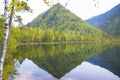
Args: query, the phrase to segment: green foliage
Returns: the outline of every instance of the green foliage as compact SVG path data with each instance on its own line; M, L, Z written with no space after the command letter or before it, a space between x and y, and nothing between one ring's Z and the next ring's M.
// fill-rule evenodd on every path
M25 1L16 0L12 0L10 4L9 5L9 9L8 7L9 12L15 13L15 12L26 11L30 11L31 13L31 9ZM12 9L13 9L13 10L12 11ZM13 11L14 9L14 12Z
M3 74L3 80L10 80L8 79L10 74L14 71L14 67L12 65L14 64L10 65L12 64L8 65L4 65ZM10 61L9 60L9 62L10 62Z
M60 31L62 30L50 29L45 29L35 28L29 27L31 28L25 27L20 27L22 28L17 27L16 28L12 28L12 33L11 35L14 40L15 38L14 42L25 43L34 43L49 42L68 42L83 41L95 41L99 42L100 41L104 41L108 39L106 39L107 35L108 34L106 34L101 31L93 28L93 31L86 30L88 31L86 32L81 30L81 31L66 30Z
M11 1L8 7L8 10L10 14L9 17L9 25L11 28L12 20L14 17L15 19L14 18L15 22L19 22L19 25L23 25L21 16L15 14L18 12L26 12L24 11L32 12L32 10L28 5L26 1L27 0L21 0L23 1L19 0L11 0Z
M3 18L0 18L0 45L2 44L3 34L4 34L4 30L3 25L4 27L4 22ZM0 47L1 49L1 46Z
M11 55L11 53L6 54L6 57L5 57L4 67L3 67L3 80L9 80L8 78L9 78L10 75L14 70L13 64L15 63L13 62L13 56ZM11 51L8 52L14 51L11 49ZM12 47L12 46L11 46ZM14 49L14 48L13 49ZM10 49L9 49L10 50Z
M2 18L0 18L0 28L3 28L4 24L4 19Z

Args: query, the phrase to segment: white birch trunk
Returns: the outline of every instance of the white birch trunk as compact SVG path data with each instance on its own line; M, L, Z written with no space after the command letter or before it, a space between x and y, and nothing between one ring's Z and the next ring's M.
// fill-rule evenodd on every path
M9 32L9 27L10 29L9 24L9 20L8 7L8 0L4 0L5 3L3 4L5 5L4 8L4 36L2 46L2 50L0 54L0 80L2 80L3 67L5 56L7 49L8 44Z

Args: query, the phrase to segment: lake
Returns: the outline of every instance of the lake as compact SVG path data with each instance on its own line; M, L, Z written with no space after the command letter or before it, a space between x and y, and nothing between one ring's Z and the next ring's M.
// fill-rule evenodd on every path
M16 47L16 48L8 52L11 55L15 62L13 66L14 66L15 70L10 76L10 80L120 80L120 45L116 44L107 44L107 45L92 43L83 43L75 44L71 43L73 44L54 44L36 45L20 45Z

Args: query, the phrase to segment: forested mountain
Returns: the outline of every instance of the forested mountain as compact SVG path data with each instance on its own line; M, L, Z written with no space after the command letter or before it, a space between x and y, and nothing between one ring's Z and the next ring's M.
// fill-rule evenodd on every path
M32 21L33 22L28 23L28 26L34 28L39 28L43 30L50 30L45 32L47 32L50 34L47 36L51 35L51 32L53 33L52 36L56 37L55 38L55 39L51 41L79 41L83 40L82 41L99 40L103 39L103 36L106 37L106 34L102 31L99 29L95 28L87 23L87 22L84 21L80 18L64 7L59 3L58 3L51 8L45 12L41 14ZM51 37L50 39L52 39Z
M12 28L11 35L11 42L26 43L33 43L50 42L71 42L88 41L95 41L99 42L103 41L107 41L109 40L109 36L104 32L101 30L94 27L90 25L86 22L82 20L74 14L64 7L59 3L58 3L45 12L41 14L37 17L30 23L27 25L30 27L22 26L24 27L20 27Z
M87 30L91 29L91 30L93 29L92 26L89 25L74 14L70 11L68 10L59 3L55 5L51 8L45 12L41 14L32 21L33 22L28 23L28 26L37 27L41 27L43 29L50 28L48 29L52 28L62 30L60 29L65 30L78 30L76 31L81 30Z
M103 30L108 33L116 36L120 35L120 4L119 4L107 12L103 14L96 16L87 20L86 21L90 24Z

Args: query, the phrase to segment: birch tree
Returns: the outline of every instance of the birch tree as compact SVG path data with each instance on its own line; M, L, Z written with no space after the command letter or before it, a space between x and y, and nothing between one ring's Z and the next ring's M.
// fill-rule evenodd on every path
M2 45L2 49L0 55L0 80L2 80L2 71L3 73L2 69L3 71L3 65L5 56L7 49L8 42L9 32L9 18L8 14L9 16L8 11L8 0L4 0L5 5L4 6L4 36Z
M31 8L29 7L25 1L13 0L9 3L11 4L7 4L10 2L8 0L4 0L4 35L2 45L2 49L0 53L0 80L2 80L3 66L5 57L7 50L8 42L10 35L11 28L13 17L15 14L16 13L22 11L30 11L31 13Z

